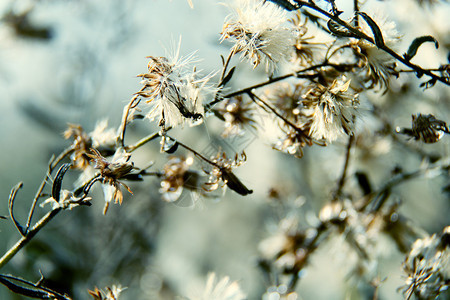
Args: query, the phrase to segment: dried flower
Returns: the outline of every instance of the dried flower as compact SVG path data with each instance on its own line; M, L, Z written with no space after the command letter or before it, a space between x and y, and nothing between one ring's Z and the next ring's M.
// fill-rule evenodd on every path
M120 187L123 186L132 194L132 192L127 185L119 180L129 174L134 168L133 163L129 163L130 154L126 153L122 148L118 148L113 157L111 162L108 162L105 157L102 156L98 150L92 148L91 150L92 154L87 154L95 163L95 169L100 169L100 177L103 184L103 189L105 196L105 201L106 201L103 213L106 214L108 208L111 201L122 204L123 199L123 195Z
M343 77L342 80L335 80L329 88L318 84L308 91L302 102L305 113L312 120L309 135L317 140L324 140L327 142L331 142L337 139L343 133L348 135L352 135L359 102L358 95L348 92L350 80L346 81Z
M293 60L297 66L305 66L311 63L314 59L314 52L318 49L320 44L312 43L308 41L315 37L311 36L307 37L308 28L307 25L308 18L303 22L301 21L302 15L300 11L298 11L293 18L289 19L289 20L293 25L296 31L295 32L296 34L294 46L294 53Z
M363 72L353 78L354 84L360 81L361 88L372 88L377 85L388 88L390 76L395 73L395 61L392 56L380 49L375 45L363 39L359 39L351 42L350 46L353 50L355 55L360 59L360 66ZM394 22L390 22L385 18L374 14L373 19L382 32L385 45L394 50L400 40L400 36L396 30ZM361 31L370 36L372 35L372 30L366 22L360 22Z
M98 122L97 123L93 131L89 133L90 138L91 136L92 143L92 147L97 149L102 148L113 148L115 145L117 137L117 133L115 129L111 128L108 128L108 121L109 120L105 119Z
M202 103L206 95L209 91L206 85L209 80L214 74L210 74L204 77L199 77L199 72L189 67L195 58L193 54L184 57L180 57L179 46L176 52L171 58L149 56L150 60L148 64L148 72L137 76L142 77L141 83L145 88L137 94L147 99L147 103L150 103L150 110L147 116L151 121L158 117L160 126L167 127L172 127L184 124L186 120L195 121L199 121L202 117L204 112Z
M242 57L251 60L255 68L262 62L266 64L266 71L272 74L277 63L288 60L293 50L293 46L295 43L295 34L293 30L282 26L287 20L286 12L272 3L254 0L239 0L234 6L234 12L225 21L222 32L221 40L233 39L235 43L231 50L235 53L241 53Z
M244 99L242 95L230 98L224 103L224 108L218 109L218 112L222 115L225 122L225 129L221 136L228 137L232 135L239 135L243 134L244 126L249 125L254 128L256 123L253 118L251 103L244 103Z
M450 227L446 226L441 234L434 234L430 237L419 239L414 243L411 250L404 263L404 270L408 276L403 292L405 296L409 300L413 294L419 299L443 299L448 298L450 285Z
M280 270L281 273L297 273L304 267L307 262L309 252L308 246L306 232L298 229L298 218L286 218L281 220L278 226L278 231L273 235L262 241L259 245L259 250L263 259L272 262L275 267Z
M310 136L304 133L308 131L296 130L292 128L287 130L282 130L285 134L283 138L276 143L273 147L276 150L284 152L293 155L298 158L300 158L303 156L303 152L302 148L307 145L312 147L314 141L312 140ZM325 145L323 144L317 143L320 145Z
M197 296L193 296L188 299L193 300L241 300L246 299L246 295L244 294L236 281L231 282L229 277L226 276L217 281L216 274L211 272L208 276L206 285L202 293Z
M89 165L90 160L88 156L89 150L92 146L92 141L88 134L86 133L80 125L69 124L67 129L64 133L65 140L71 138L72 136L74 140L72 145L73 151L71 156L72 162L75 168L84 169Z
M120 293L126 288L122 288L119 284L119 286L114 285L110 288L111 287L106 287L106 292L101 290L99 290L96 286L94 291L88 290L88 292L94 299L95 300L119 300Z
M198 172L190 169L194 161L193 157L171 157L163 169L163 172L160 191L164 200L168 202L173 202L179 199L182 193L184 188L198 193L202 191L200 180L201 174Z
M269 90L266 93L266 97L283 116L285 118L295 124L300 121L302 114L302 107L301 103L302 99L302 95L304 94L304 89L303 85L299 84L279 83L274 88Z
M116 133L114 129L107 129L108 125L107 120L103 120L97 123L95 129L88 134L84 130L81 125L69 124L67 129L64 133L64 137L67 139L73 137L74 140L72 146L73 151L71 158L74 167L80 169L85 170L89 165L90 158L89 157L90 149L93 147L97 149L103 148L108 149L113 149L116 141Z
M243 151L240 157L236 154L234 160L227 158L226 153L222 151L218 151L217 155L211 159L213 166L212 170L207 172L210 176L209 181L205 184L209 186L207 187L207 191L213 191L218 189L220 185L220 180L225 184L232 190L243 196L253 193L253 191L248 189L237 177L233 174L232 169L238 167L244 163L246 159L245 153Z
M445 122L441 120L436 119L434 115L430 114L426 115L420 114L412 115L412 128L401 128L397 127L396 130L399 133L405 134L415 139L416 140L420 140L426 143L434 143L439 141L444 135L444 133L450 134L450 131Z

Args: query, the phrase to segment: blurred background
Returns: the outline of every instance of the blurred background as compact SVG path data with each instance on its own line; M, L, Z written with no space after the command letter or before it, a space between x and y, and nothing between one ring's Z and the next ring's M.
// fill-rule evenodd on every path
M34 281L43 273L48 286L70 294L75 299L89 298L86 290L119 284L127 288L120 299L172 299L201 292L210 271L237 281L250 300L261 298L267 287L257 263L259 242L276 232L278 222L286 216L287 207L294 207L290 212L315 215L328 200L343 167L347 139L343 139L326 148L315 146L306 149L302 160L271 150L272 139L249 132L245 140L236 147L245 150L249 159L236 173L255 193L245 198L228 190L222 199L202 199L195 207L161 201L158 179L148 178L144 184L130 185L135 196L126 195L122 205L111 205L107 215L102 215L103 200L99 187L94 190L94 205L63 212L40 232L36 238L1 271ZM164 56L172 43L182 37L181 52L185 55L194 51L201 60L197 65L206 74L221 69L220 55L227 55L230 44L219 42L223 21L230 11L218 1L193 0L194 8L190 8L186 0L40 0L1 0L0 5L0 190L1 196L0 215L8 216L7 198L12 187L20 181L25 183L16 200L15 215L22 223L26 219L31 201L46 172L48 161L53 153L58 153L70 143L61 136L68 123L80 124L88 132L93 130L98 120L108 119L111 128L119 125L123 107L140 87L136 75L146 71L147 56ZM414 62L425 67L433 67L446 62L450 44L448 16L450 11L447 1L421 6L414 0L396 1L366 1L369 6L384 12L397 23L397 30L404 35L403 50L417 36L432 35L441 43L438 51L431 42L422 46ZM381 186L396 167L411 171L418 169L424 161L417 152L393 140L389 135L377 136L384 124L367 113L358 125L356 140L360 143L350 164L349 175L359 170L368 174L374 186ZM382 114L392 126L410 127L412 113L432 113L442 120L450 122L449 88L439 84L423 93L415 76L401 75L392 85L391 91L383 95L371 93L361 95L361 102L377 103L382 109ZM393 197L402 203L401 212L419 227L430 233L441 231L449 222L450 205L449 196L442 188L448 184L448 176L431 176L412 180L395 189ZM336 245L343 242L331 239L314 255L298 288L303 299L366 299L358 293L348 293L354 283L348 280L347 253ZM380 299L403 299L402 294L396 290L404 283L401 266L404 256L391 245L384 250L378 271L384 281L380 288ZM175 131L174 135L200 151L220 138L220 124L207 122L199 127ZM263 70L241 64L230 86L231 90L264 80ZM155 143L139 150L133 158L142 166L153 160L158 167L168 161ZM9 220L0 220L0 250L3 254L20 238ZM450 153L450 138L446 136L434 145L415 144L411 147L447 158ZM132 141L158 130L157 124L143 121L130 127L128 138ZM23 299L0 285L0 299ZM267 197L271 187L279 192L284 200L281 204ZM37 209L35 221L47 211L46 207ZM336 1L338 7L345 10L347 1ZM357 185L353 177L348 183L349 189Z

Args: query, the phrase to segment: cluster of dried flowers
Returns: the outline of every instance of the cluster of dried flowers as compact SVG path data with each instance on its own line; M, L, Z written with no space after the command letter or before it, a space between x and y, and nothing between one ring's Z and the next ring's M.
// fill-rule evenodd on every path
M345 21L334 1L328 1L325 9L317 1L283 0L237 0L227 4L231 12L224 22L219 43L230 46L228 58L223 58L222 70L204 75L195 65L198 61L194 54L181 57L181 40L173 54L166 56L150 56L146 72L139 75L142 87L125 107L122 122L117 130L101 121L90 134L79 125L70 125L63 137L73 140L64 152L50 162L49 171L33 203L26 226L22 226L13 215L14 200L21 184L12 189L9 201L10 217L26 242L17 243L16 250L0 259L0 269L46 224L60 211L92 203L91 188L98 183L102 186L105 202L104 215L112 202L122 204L128 196L134 195L132 182L144 181L146 177L157 177L160 197L166 202L175 203L190 193L195 199L221 196L215 191L228 189L242 197L254 193L235 172L248 159L244 151L229 153L217 146L213 154L198 150L195 142L172 137L168 134L176 127L184 131L186 122L193 126L215 119L223 121L219 136L225 139L243 136L250 133L263 137L266 127L274 128L279 139L270 141L272 148L298 158L304 156L304 147L318 145L324 147L347 138L348 142L344 168L333 193L316 215L311 210L309 217L302 218L274 188L269 196L286 210L280 220L273 235L260 243L261 258L259 264L269 280L262 299L300 299L297 285L316 250L326 243L335 243L337 239L348 247L349 273L377 289L375 270L380 255L379 245L388 240L402 253L407 254L403 269L408 276L404 292L406 298L429 299L449 295L449 226L441 233L427 237L399 212L400 202L391 198L392 191L397 184L429 172L448 178L449 162L444 153L431 158L417 150L422 157L433 163L411 173L396 170L380 189L373 189L367 174L356 172L357 188L346 188L352 147L363 148L364 138L357 127L369 113L385 125L378 133L380 139L388 137L406 145L407 136L416 143L434 144L444 140L450 132L446 122L432 114L412 112L412 128L394 128L380 113L370 93L389 94L391 81L407 72L398 65L403 64L419 78L429 77L421 86L429 89L437 84L450 85L448 64L443 64L436 70L423 68L409 62L424 42L438 42L430 36L416 38L403 56L397 54L400 38L394 23L367 13L355 2L353 19ZM219 282L213 274L208 277L205 291L190 299L246 299L237 283L224 276ZM15 292L26 296L45 295L52 299L71 299L44 286L0 275L0 282ZM256 70L266 74L268 79L258 84L229 92L236 80L235 70L247 62ZM159 129L133 144L125 141L126 128L138 119L147 119ZM139 163L133 153L142 146L153 141L160 141L162 166ZM51 181L53 171L60 166L51 185L51 197L41 203L52 203L52 210L32 227L31 222L36 203L46 194L44 190ZM118 299L123 289L118 285L103 291L96 288L88 293L95 299ZM80 175L73 190L62 189L62 182L69 170ZM373 150L375 142L370 142L366 148ZM314 35L327 35L324 40Z

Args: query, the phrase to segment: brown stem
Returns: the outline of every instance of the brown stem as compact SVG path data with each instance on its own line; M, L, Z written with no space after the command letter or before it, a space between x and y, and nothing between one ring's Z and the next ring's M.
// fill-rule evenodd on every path
M68 155L73 151L73 147L71 146L61 152L57 158L52 157L49 163L48 167L48 171L43 180L34 198L30 209L25 228L25 233L27 233L30 226L37 202L38 200L41 196L42 192L46 185L54 168Z
M210 103L205 106L205 110L208 110L218 103L225 99L234 97L238 95L247 93L254 89L260 88L273 83L292 77L301 78L314 78L318 76L315 74L301 74L303 73L324 67L330 65L327 63L323 63L306 68L293 73L290 73L282 76L271 78L264 82L244 88L242 89L225 95L219 99L216 99Z
M130 153L147 143L151 141L160 136L160 133L158 132L154 133L153 133L143 138L133 145L126 146L125 149L126 151ZM167 133L167 128L166 131Z
M28 244L28 243L41 229L62 210L58 208L49 212L40 219L30 231L28 231L27 235L22 237L13 247L0 258L0 269L12 259L24 246Z
M130 110L130 109L134 108L139 104L140 100L139 93L144 91L146 87L145 84L133 97L125 108L123 114L121 124L119 128L119 135L117 138L117 145L120 147L125 147L124 142L126 127L128 123L128 118Z
M349 138L346 151L346 155L344 164L340 179L339 180L336 191L335 191L332 202L333 201L337 201L340 196L341 196L342 190L344 186L347 175L348 165L349 165L351 149L353 144L354 139L354 135L350 135Z

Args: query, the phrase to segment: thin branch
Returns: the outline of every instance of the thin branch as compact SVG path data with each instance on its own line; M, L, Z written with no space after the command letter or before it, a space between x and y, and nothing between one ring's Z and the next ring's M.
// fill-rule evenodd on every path
M132 98L129 103L124 109L122 120L120 126L118 130L119 134L117 138L117 145L121 147L125 148L124 141L125 137L126 127L128 123L128 119L129 115L131 109L135 108L140 102L141 98L140 99L139 93L144 91L146 88L145 84Z
M354 141L354 135L350 135L349 138L346 150L346 153L345 160L343 168L340 179L339 179L337 187L335 192L333 196L333 201L336 201L341 196L343 187L344 187L345 181L347 176L347 172L349 164L350 158L351 149Z
M224 99L231 98L243 94L247 93L254 89L260 88L271 84L291 77L302 78L306 78L310 79L315 78L319 75L315 74L301 74L303 73L317 69L327 66L331 65L327 63L323 63L321 64L315 65L298 71L277 77L271 78L264 82L244 88L231 93L225 95L219 99L216 99L205 106L205 111L208 111L210 109L216 104L220 102Z
M26 231L23 226L21 226L19 222L16 219L13 212L15 200L18 190L23 187L23 182L19 182L15 187L13 187L10 193L9 200L9 212L11 219L13 222L16 228L22 236L25 236L26 235Z
M47 173L44 178L33 200L29 213L27 221L25 228L25 232L27 235L28 229L29 229L31 225L32 219L38 199L41 197L43 189L44 189L47 183L50 178L52 172L61 161L66 157L73 151L73 147L71 146L61 152L58 157L55 158L54 156L50 159Z
M27 232L26 236L22 236L22 237L14 246L10 248L8 252L3 255L0 259L0 269L8 263L20 250L26 246L37 233L49 222L61 211L61 208L56 208L45 215L34 225L32 229Z
M155 132L155 133L149 135L143 138L133 145L126 146L125 149L126 151L130 153L142 146L151 141L155 139L160 136L160 134L159 132ZM166 133L168 130L169 129L166 129Z
M286 124L293 128L296 132L304 136L309 138L307 134L301 129L295 125L295 124L288 120L274 109L274 108L262 99L256 95L251 92L247 92L247 93L254 103L255 102L259 106L258 101L262 103L263 105L271 111Z
M392 189L402 183L407 181L421 176L428 172L432 172L438 170L442 170L450 168L450 158L446 158L448 159L443 159L437 162L421 168L417 170L409 172L405 172L397 175L392 178L385 183L384 186L377 191L371 194L368 199L373 199L372 203L373 203L371 211L379 211L389 196ZM368 203L363 207L366 207Z
M339 16L331 14L316 5L315 3L306 1L296 1L302 7L307 7L312 9L316 11L344 27L355 37L363 39L375 45L380 49L384 51L405 65L419 72L427 75L431 77L432 79L437 80L447 85L450 85L450 81L445 78L436 75L430 71L412 63L408 60L398 54L390 48L385 45L386 44L378 45L376 44L373 38L339 18Z

